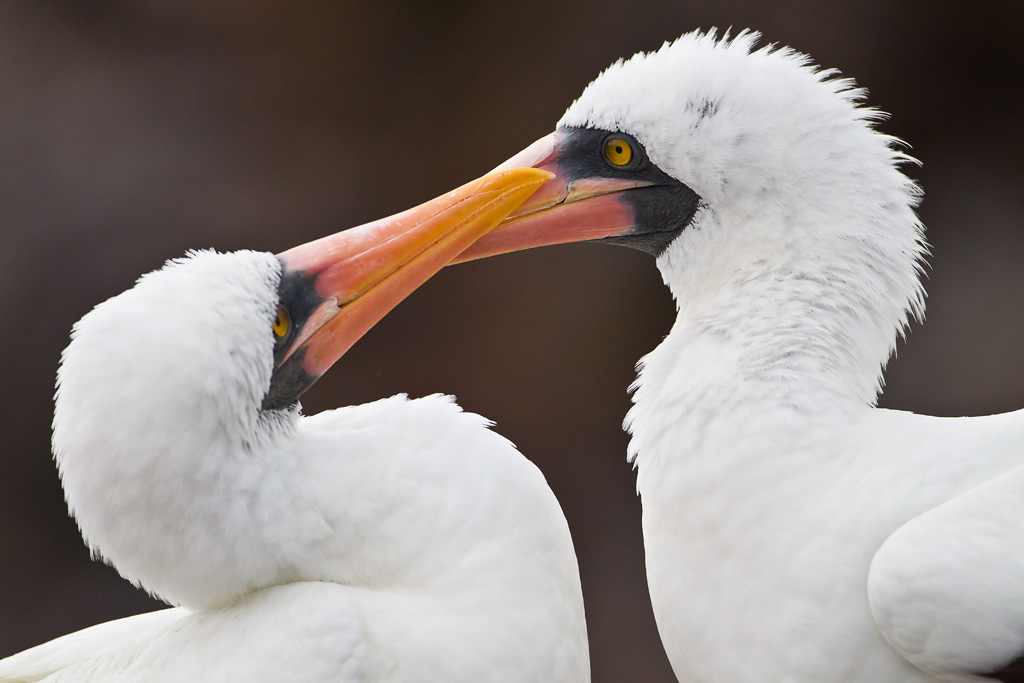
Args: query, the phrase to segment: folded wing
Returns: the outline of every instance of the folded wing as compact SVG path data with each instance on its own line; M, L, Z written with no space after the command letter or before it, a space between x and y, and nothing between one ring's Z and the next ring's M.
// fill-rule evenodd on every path
M1024 466L986 482L907 522L890 536L874 556L867 584L872 613L887 641L907 659L923 670L942 676L975 675L998 678L1014 667L1024 650Z
M192 613L180 608L138 615L95 626L57 639L0 661L0 682L86 683L102 681L106 683L193 681L285 681L317 683L327 680L349 683L362 681L366 645L362 628L345 587L330 583L304 582L273 587L247 595L232 606Z

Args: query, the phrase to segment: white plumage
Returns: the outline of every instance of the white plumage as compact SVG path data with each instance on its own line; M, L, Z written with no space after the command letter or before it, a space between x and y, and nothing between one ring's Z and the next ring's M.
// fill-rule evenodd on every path
M1024 412L981 418L944 419L876 408L882 370L910 317L923 315L923 231L914 211L920 191L897 167L908 160L896 141L873 128L880 114L859 104L864 92L788 48L753 49L756 33L719 40L714 33L691 33L657 51L616 63L598 77L564 115L555 134L512 158L507 166L532 165L557 172L563 185L527 207L472 249L466 259L566 238L529 232L532 226L562 227L600 202L601 238L626 239L658 254L657 264L677 303L677 320L665 340L642 361L626 426L632 437L628 456L638 471L649 586L661 637L679 680L722 683L743 681L844 682L969 681L1003 667L1024 653L1024 487ZM635 141L632 157L610 156L609 143L618 155Z
M921 314L923 303L919 274L924 248L914 211L917 190L895 167L904 157L868 124L877 114L855 105L860 93L788 50L749 51L753 35L725 44L697 35L606 72L566 115L577 122L590 101L596 122L614 118L646 144L656 164L694 189L705 201L693 222L657 261L679 307L677 320L667 339L643 360L628 426L643 506L650 589L663 639L678 676L700 680L901 681L932 679L900 659L948 679L998 669L1024 650L1024 562L1013 559L1024 517L990 518L1014 510L994 499L1013 496L1013 475L998 478L1024 461L1024 413L971 420L946 420L874 408L882 370L910 313ZM629 79L649 84L657 71L672 74L671 98L657 114L617 110L603 91ZM704 118L685 114L704 100L718 109Z
M128 579L179 607L96 626L0 661L0 681L298 681L309 682L590 680L581 587L567 524L541 473L479 415L464 413L450 397L436 395L411 401L403 396L303 417L297 401L271 410L262 403L283 363L272 330L281 327L281 307L291 308L299 363L322 319L313 314L307 326L301 306L319 291L307 286L313 275L299 277L300 296L285 284L290 256L246 251L226 254L199 251L142 277L134 288L99 305L75 326L59 372L53 444L68 504L94 554L108 560ZM350 306L339 298L323 304L341 318ZM365 231L388 248L396 241L374 230ZM338 259L332 248L314 246L312 253ZM400 277L385 267L384 289ZM432 238L417 260L445 239ZM413 223L406 213L396 223Z

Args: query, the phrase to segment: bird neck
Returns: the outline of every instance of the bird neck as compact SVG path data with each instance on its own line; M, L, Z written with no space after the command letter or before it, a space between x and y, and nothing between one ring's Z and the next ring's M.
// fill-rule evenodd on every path
M226 603L253 589L301 580L319 580L372 589L398 587L429 593L488 594L487 585L523 584L526 589L573 591L564 569L575 566L568 528L541 474L479 416L464 413L448 397L434 396L414 401L399 397L302 418L296 413L265 413L244 445L208 430L184 429L177 435L155 435L132 442L77 438L59 452L68 503L94 553L114 565L125 577L174 604L202 608ZM516 561L522 553L536 559L526 568Z
M633 436L632 454L643 453L645 440L667 423L693 422L695 427L715 416L731 415L740 420L778 408L806 414L874 404L881 386L881 373L910 314L921 312L922 294L918 278L920 247L918 222L906 202L878 211L838 217L823 228L820 222L794 212L740 216L704 209L691 226L659 258L658 266L677 303L678 318L664 343L643 359L628 425Z
M127 391L103 402L58 404L59 419L55 419L54 450L68 506L94 556L106 560L126 578L172 604L198 608L225 603L261 583L269 571L258 536L276 520L266 502L273 499L285 508L299 492L290 489L295 464L280 456L297 431L299 410L265 412L225 410L223 405L192 398L191 411L168 391L160 395L163 410L156 410L139 401L132 402Z

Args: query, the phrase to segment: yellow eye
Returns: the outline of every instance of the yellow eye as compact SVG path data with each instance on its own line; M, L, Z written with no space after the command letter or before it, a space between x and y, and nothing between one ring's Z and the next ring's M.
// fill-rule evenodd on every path
M633 156L633 152L630 143L621 138L612 137L605 142L604 149L604 153L607 160L615 166L625 166L630 162Z
M276 337L283 338L287 336L291 329L291 320L286 308L282 304L278 309L275 321L273 327L273 331Z

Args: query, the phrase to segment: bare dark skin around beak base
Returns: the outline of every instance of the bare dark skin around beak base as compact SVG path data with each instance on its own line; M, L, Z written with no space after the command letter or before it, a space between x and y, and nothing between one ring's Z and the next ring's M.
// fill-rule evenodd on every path
M629 247L657 256L688 226L700 205L700 197L689 187L670 176L650 161L641 143L628 134L591 128L561 127L556 134L556 148L551 170L559 177L565 178L571 186L573 182L589 179L609 179L644 182L644 186L618 192L618 200L629 208L633 217L632 225L626 232L592 241ZM611 137L627 139L634 151L630 162L623 166L615 166L607 160L604 153L605 143Z

